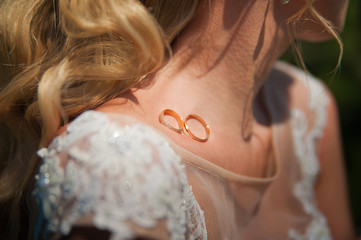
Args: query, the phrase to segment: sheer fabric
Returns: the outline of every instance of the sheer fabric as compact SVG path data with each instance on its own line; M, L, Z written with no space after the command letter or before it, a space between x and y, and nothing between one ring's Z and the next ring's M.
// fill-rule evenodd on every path
M119 117L115 121L108 116L98 112L90 111L83 114L68 126L66 135L56 138L49 148L40 150L39 154L44 160L38 176L38 186L36 193L41 195L44 215L48 220L47 229L52 232L59 232L65 235L69 233L73 225L85 223L91 224L100 229L105 229L113 232L112 239L129 239L136 236L136 229L132 227L133 224L141 228L150 229L155 228L161 220L166 220L166 229L171 239L184 239L186 235L190 239L205 239L206 235L203 214L196 201L187 180L180 158L171 148L166 140L147 126L139 124L125 124L127 117Z
M39 150L43 163L37 176L37 184L35 191L41 211L36 233L40 237L46 238L51 235L62 234L66 235L75 225L89 225L110 231L113 239L130 239L136 236L147 236L159 239L331 239L326 220L318 209L314 194L314 187L319 169L319 163L317 155L317 142L322 136L326 124L328 100L323 87L319 82L303 72L279 62L274 69L284 75L277 82L265 82L264 99L272 116L273 124L274 160L263 166L268 174L263 178L256 178L237 174L203 159L182 148L151 127L129 116L91 111L83 113L67 127L66 133L56 138L48 148ZM301 93L294 98L290 97L295 88ZM241 160L248 156L239 156Z

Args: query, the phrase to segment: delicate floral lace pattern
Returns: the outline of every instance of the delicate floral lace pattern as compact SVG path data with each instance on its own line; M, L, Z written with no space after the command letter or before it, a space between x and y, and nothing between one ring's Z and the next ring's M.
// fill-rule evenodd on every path
M183 165L180 158L172 149L166 140L149 127L138 123L130 125L120 126L118 122L110 120L106 114L90 111L84 113L68 126L66 135L57 137L49 147L40 150L39 154L43 159L43 163L37 176L37 185L35 192L41 205L44 216L47 220L47 231L68 234L74 224L85 217L91 217L93 225L98 228L109 230L112 234L112 240L121 239L128 239L135 236L129 223L135 224L139 227L150 229L156 226L159 220L166 219L166 226L171 239L207 239L203 213L196 200L188 183ZM60 164L66 165L60 168Z
M299 199L303 206L305 212L312 217L312 219L307 228L305 233L302 234L293 229L289 229L289 239L306 240L331 239L331 235L327 225L327 221L323 215L318 209L316 203L314 193L314 186L319 170L319 162L315 147L316 147L316 140L321 138L327 122L327 106L330 100L321 92L325 91L321 84L317 81L312 79L308 79L308 84L310 92L310 100L309 104L310 110L315 113L315 120L314 127L310 130L307 118L304 112L299 109L293 109L291 113L291 119L294 147L299 163L301 175L301 180L294 185L294 195Z

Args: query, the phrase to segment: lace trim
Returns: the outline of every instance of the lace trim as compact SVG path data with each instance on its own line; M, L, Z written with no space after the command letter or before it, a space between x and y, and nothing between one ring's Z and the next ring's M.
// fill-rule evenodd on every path
M289 239L301 240L332 239L326 220L322 213L318 210L314 194L314 187L320 167L318 158L315 147L316 147L315 141L323 136L323 131L327 123L327 107L329 100L325 94L320 94L325 90L319 82L309 78L310 100L309 107L315 114L315 123L314 128L307 132L309 128L307 118L304 112L299 109L293 109L291 112L291 120L294 146L298 160L302 177L301 180L294 185L293 194L299 199L303 206L305 212L312 217L312 219L307 228L305 233L302 234L293 229L289 230Z
M56 138L48 149L41 149L37 154L44 160L39 173L36 177L37 181L35 192L41 206L46 223L46 230L55 233L68 234L74 224L85 217L91 216L93 225L100 229L108 229L112 234L112 240L133 238L135 234L127 223L131 222L141 227L150 229L156 226L159 220L166 219L166 226L171 239L206 239L207 237L203 212L197 202L188 183L183 165L179 156L172 150L167 141L150 128L140 124L127 125L122 127L117 123L110 121L105 114L90 111L82 114L67 128L67 135ZM64 159L68 161L63 169L59 165Z

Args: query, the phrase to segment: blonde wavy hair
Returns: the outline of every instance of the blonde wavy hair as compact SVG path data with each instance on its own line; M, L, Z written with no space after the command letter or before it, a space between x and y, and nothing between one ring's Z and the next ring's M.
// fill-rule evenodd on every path
M35 154L39 146L46 146L55 135L59 126L74 118L87 109L94 109L102 103L118 96L138 84L142 77L160 67L170 52L169 47L170 43L192 17L195 11L198 0L147 0L142 2L134 0L105 0L99 1L87 0L7 0L1 2L0 16L1 46L0 121L0 164L0 180L1 226L10 226L11 239L16 239L21 226L27 222L19 222L24 213L18 206L24 206L27 193L31 187L39 161Z
M48 144L55 135L60 126L70 121L86 110L95 108L105 102L137 86L146 75L159 68L171 54L170 45L172 41L192 18L198 5L198 0L105 0L99 1L87 0L1 0L0 7L0 133L0 225L9 232L0 234L11 239L19 239L19 232L28 232L28 221L27 196L31 191L34 177L40 161L36 156L37 149ZM309 9L327 29L339 39L331 24L321 17L312 7L313 0L309 0L303 9L292 18L289 23L299 20Z

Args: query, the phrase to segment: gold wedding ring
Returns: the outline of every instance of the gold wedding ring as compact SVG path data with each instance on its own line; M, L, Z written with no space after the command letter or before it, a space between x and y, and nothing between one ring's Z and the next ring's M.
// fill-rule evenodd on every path
M160 123L166 126L172 130L178 133L182 133L183 129L183 121L181 117L174 111L169 109L164 109L159 116L159 119ZM179 128L176 128L171 125L166 121L165 116L166 115L168 115L173 117L177 121L178 125Z
M210 131L209 127L205 121L199 116L194 114L191 114L186 117L186 118L183 125L184 125L184 128L189 135L195 140L202 142L203 142L207 141L210 135ZM206 133L206 137L204 138L199 138L192 133L188 126L187 121L190 119L195 119L201 123L204 128Z

